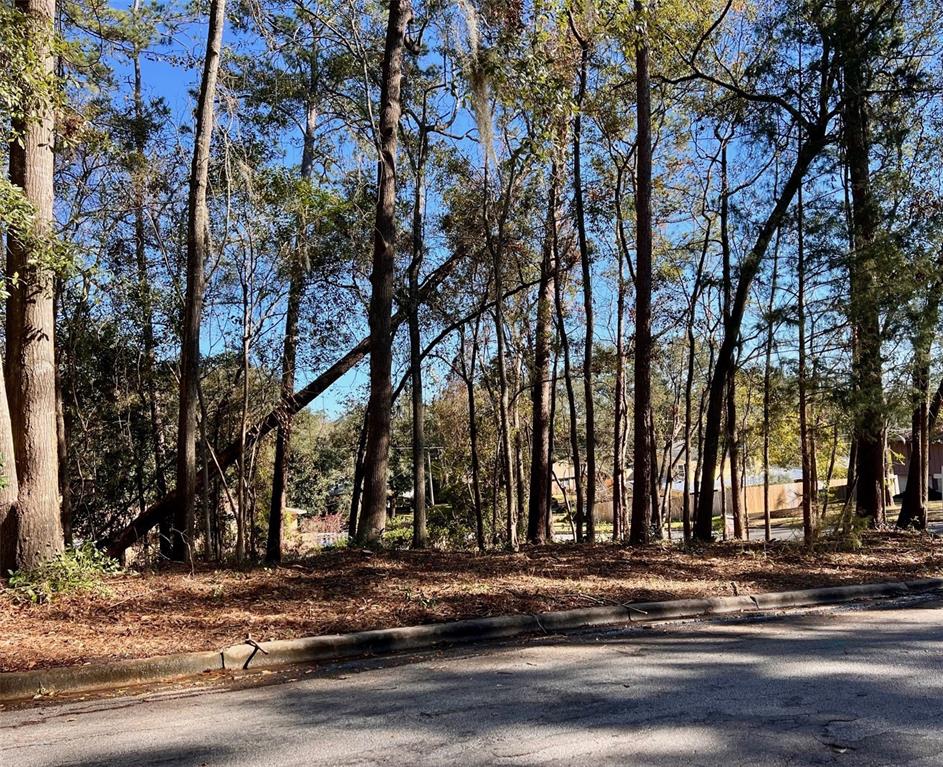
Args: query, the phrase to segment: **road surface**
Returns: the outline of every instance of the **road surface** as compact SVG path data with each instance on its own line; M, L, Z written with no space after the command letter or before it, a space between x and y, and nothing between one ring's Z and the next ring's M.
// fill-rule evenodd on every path
M258 765L633 765L941 765L943 757L943 599L923 597L853 609L836 609L762 619L666 624L648 628L546 637L529 642L473 649L459 648L418 658L338 666L297 681L247 689L179 692L27 709L0 714L0 763L3 767L193 765L244 767Z

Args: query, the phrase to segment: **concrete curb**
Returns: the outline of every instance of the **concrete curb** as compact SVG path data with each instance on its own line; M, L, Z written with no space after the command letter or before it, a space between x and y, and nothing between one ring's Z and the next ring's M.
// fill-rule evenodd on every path
M830 587L755 595L626 604L532 614L509 615L442 623L248 644L234 645L217 652L187 653L93 665L22 672L0 673L0 702L12 702L52 693L78 693L183 678L217 671L278 666L418 650L441 644L493 640L522 635L582 629L598 626L660 621L720 614L753 613L782 608L821 605L871 598L892 597L943 589L943 577L899 582Z
M205 672L218 670L222 667L221 652L208 651L176 654L139 659L132 659L105 664L57 668L33 671L0 673L0 702L26 699L49 693L70 693L113 688L199 675Z

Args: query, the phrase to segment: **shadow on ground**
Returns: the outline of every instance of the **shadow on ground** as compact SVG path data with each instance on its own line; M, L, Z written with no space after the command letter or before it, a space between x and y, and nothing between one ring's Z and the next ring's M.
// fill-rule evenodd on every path
M21 712L3 727L0 763L15 765L66 764L85 767L157 764L189 765L414 764L632 764L636 765L829 764L880 765L939 764L943 759L943 674L943 613L935 603L915 603L907 609L876 609L620 632L545 637L526 645L469 651L453 650L414 663L392 661L373 669L352 663L293 684L120 706L105 705L83 713L80 705L37 712Z

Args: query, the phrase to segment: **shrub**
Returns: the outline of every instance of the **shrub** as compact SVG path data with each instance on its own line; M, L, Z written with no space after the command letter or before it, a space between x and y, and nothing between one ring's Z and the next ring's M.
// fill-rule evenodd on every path
M68 549L51 560L28 570L19 570L11 574L8 583L9 590L15 599L39 604L51 602L56 596L76 592L85 592L107 596L110 592L103 581L121 571L119 563L95 547L90 541L79 546Z

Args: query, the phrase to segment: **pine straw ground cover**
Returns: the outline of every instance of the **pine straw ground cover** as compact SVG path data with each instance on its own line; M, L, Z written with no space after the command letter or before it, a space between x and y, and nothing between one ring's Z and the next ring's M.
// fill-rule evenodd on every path
M66 595L42 606L15 601L9 591L0 594L0 672L199 650L212 650L243 641L249 635L260 641L511 613L556 610L604 603L752 593L848 583L860 583L935 576L943 574L943 539L923 534L892 532L866 535L863 548L847 552L821 545L813 554L794 544L721 543L690 552L666 545L635 549L603 544L590 547L561 544L509 553L427 552L393 551L374 554L355 549L327 551L305 561L273 569L226 570L197 568L196 573L181 569L113 576L107 583L107 592Z

